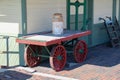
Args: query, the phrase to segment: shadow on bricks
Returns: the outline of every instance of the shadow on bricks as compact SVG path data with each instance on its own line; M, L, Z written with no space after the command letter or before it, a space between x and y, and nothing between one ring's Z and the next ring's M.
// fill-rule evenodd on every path
M0 80L26 80L31 78L32 76L32 75L21 73L23 72L14 71L10 70L6 70L8 71L2 72L0 74Z

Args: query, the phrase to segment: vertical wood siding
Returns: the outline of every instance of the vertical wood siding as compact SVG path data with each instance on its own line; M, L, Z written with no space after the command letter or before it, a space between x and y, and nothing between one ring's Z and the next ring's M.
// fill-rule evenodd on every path
M27 0L27 29L28 33L33 33L38 32L51 30L52 28L52 18L53 14L58 12L63 14L64 20L64 24L65 22L66 23L66 0L49 0L51 1L45 0ZM64 28L66 25L66 24L65 24Z
M19 29L21 21L21 11L20 0L0 0L0 33L11 33L18 34L19 33ZM14 32L13 30L14 28Z
M93 18L94 20L92 28L92 46L98 45L109 41L109 40L105 27L103 23L103 21L99 21L99 17L101 17L106 18L104 17L108 16L112 17L113 0L94 0L94 8L93 12L94 10L93 14Z
M18 36L19 33L20 35L21 30L20 32L21 28L20 30L21 26L21 0L0 0L0 35L6 36L6 35L9 36ZM19 65L19 58L18 45L15 40L15 38L11 37L10 37L8 42L10 43L8 43L9 47L9 63L10 65L8 66ZM4 65L6 66L7 64L6 49L7 46L6 39L1 38L1 36L0 37L0 65Z
M100 23L102 22L97 19L100 17L111 16L112 18L112 5L113 1L111 0L94 0L94 24L99 23Z

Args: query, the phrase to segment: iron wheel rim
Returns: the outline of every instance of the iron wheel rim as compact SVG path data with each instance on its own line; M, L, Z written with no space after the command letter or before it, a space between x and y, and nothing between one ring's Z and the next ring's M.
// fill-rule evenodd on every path
M66 55L66 51L64 47L65 46L59 45L55 47L52 49L52 54L50 58L50 64L53 69L57 71L61 71L64 67L66 63L67 58Z
M37 56L33 56L34 52L36 54L41 54L41 47L40 46L30 45L25 48L24 58L25 62L29 67L33 67L37 66L40 62L41 61L41 57L39 56L35 57Z
M77 42L76 42L74 50L74 57L76 62L80 63L84 61L86 58L88 49L87 51L87 43L86 45L85 41L81 40Z

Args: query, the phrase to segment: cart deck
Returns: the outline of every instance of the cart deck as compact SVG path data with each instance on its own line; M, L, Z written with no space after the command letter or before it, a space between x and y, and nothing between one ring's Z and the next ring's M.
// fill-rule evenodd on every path
M21 37L16 40L18 43L26 44L30 44L42 46L48 46L54 44L62 44L60 43L68 40L71 40L77 38L89 35L90 33L91 35L91 31L86 31L82 32L78 31L74 31L70 30L72 31L68 30L70 31L67 30L63 32L65 33L64 34L59 36L54 35L51 33L49 33L41 35L42 34L38 35L39 34L35 35L32 35Z
M75 61L79 63L84 61L86 57L87 53L87 45L84 40L79 40L78 38L89 35L90 33L91 35L91 31L84 31L84 32L68 30L66 30L65 29L64 34L58 36L51 34L53 33L40 34L30 35L21 37L16 39L17 42L23 44L27 44L27 47L26 45L24 56L25 62L28 66L33 67L39 64L41 60L41 57L45 57L49 58L50 64L53 69L57 71L59 71L63 69L66 63L67 57L67 48L70 47L70 48L69 52L71 50L74 56L75 60ZM49 55L46 55L45 52L42 51L44 48ZM72 45L72 49L71 47Z

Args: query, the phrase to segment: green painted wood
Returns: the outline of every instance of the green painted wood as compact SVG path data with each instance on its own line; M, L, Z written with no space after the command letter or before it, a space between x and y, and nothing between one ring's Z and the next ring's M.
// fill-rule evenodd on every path
M94 24L92 30L92 46L94 46L108 42L109 40L107 33L107 32L103 23L98 23L100 24Z
M76 16L75 15L71 15L70 18L71 19L70 22L70 29L72 30L76 30L75 27L75 18ZM81 30L83 23L83 14L78 14L78 26L79 26L77 30Z
M83 24L82 29L85 30L86 28L86 0L83 1L85 2L80 2L77 0L75 2L71 2L71 0L67 0L67 29L70 29L70 25L71 27L70 22L72 21L69 21L73 19L70 18L71 14L70 16L70 11L71 7L70 9L71 6L75 6L75 30L78 30L79 28L79 23L78 25L79 21L79 17L78 19L79 15L79 7L82 6L83 6L84 9L83 16L84 14L83 19Z
M66 8L67 6L67 29L70 30L70 0L65 0L67 1L66 4L67 2Z
M87 0L87 8L86 6L87 12L85 13L89 14L87 16L87 24L86 22L88 30L91 30L92 32L93 26L93 10L94 12L93 7L93 0ZM92 42L92 35L94 34L92 34L88 36L88 46L91 47L93 43Z
M79 10L78 11L79 7L78 6L74 7L76 8L75 19L75 30L78 30L78 16L79 12L78 14Z
M115 0L113 0L113 4L112 13L112 18L114 22L115 20L116 13L117 9L116 11L117 7L116 4L117 6L117 1Z
M118 6L119 10L119 14L118 17L119 23L120 25L120 0L119 1L119 8Z
M84 14L78 14L78 27L79 25L78 30L81 30L84 24L86 28L82 29L84 30L89 29L87 30L92 30L93 24L93 0L86 0L85 3L86 4L83 3L79 5L86 5L86 7L84 7L84 12L82 12L86 14L82 15ZM76 15L70 15L70 29L75 30L76 30L75 27L75 19ZM84 38L80 38L86 41L86 43L87 41L89 46L92 45L92 35L86 37ZM72 6L76 4L75 3L71 3Z
M24 53L25 45L23 44L19 44L19 65L20 65L24 66L25 65L24 58Z
M83 21L83 25L82 30L87 30L86 25L86 15L87 17L86 10L87 12L86 5L86 0L84 0L84 10Z
M27 34L27 5L26 0L21 0L21 7L22 21L22 32L23 33L19 34L19 37ZM20 60L19 61L20 65L25 65L24 60L24 51L25 45L21 44L19 44L19 58Z
M22 34L25 35L27 34L27 5L26 0L21 0L21 6L22 18Z

